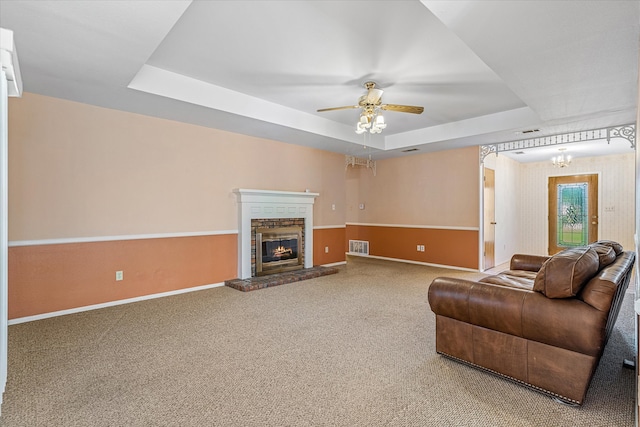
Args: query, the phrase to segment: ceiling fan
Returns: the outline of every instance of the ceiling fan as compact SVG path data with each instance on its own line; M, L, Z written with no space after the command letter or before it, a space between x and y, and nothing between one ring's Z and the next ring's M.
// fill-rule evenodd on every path
M425 107L390 104L382 104L382 98L383 90L376 88L375 82L369 81L363 85L367 89L367 93L359 98L357 105L353 105L320 109L316 110L319 112L359 108L363 109L356 127L356 133L360 134L369 129L370 133L379 133L387 126L380 111L383 110L417 114L421 114Z

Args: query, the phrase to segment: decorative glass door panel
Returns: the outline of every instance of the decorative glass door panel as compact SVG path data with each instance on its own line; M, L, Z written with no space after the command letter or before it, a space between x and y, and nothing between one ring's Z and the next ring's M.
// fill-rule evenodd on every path
M549 254L553 254L570 247L583 246L597 239L597 204L597 175L575 175L577 176L549 177Z
M588 236L588 185L585 183L577 184L557 184L556 194L558 199L557 206L557 233L556 240L558 246L566 247L583 246L587 244Z

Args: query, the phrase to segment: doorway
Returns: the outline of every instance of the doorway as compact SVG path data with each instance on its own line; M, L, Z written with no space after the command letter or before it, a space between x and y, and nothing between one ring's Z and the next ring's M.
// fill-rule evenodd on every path
M598 220L598 175L593 173L588 175L580 175L549 177L548 186L549 206L548 219L549 242L548 253L552 255L570 247L584 246L597 240Z
M484 172L484 226L484 269L486 270L495 267L495 227L496 223L495 218L495 170L484 167Z

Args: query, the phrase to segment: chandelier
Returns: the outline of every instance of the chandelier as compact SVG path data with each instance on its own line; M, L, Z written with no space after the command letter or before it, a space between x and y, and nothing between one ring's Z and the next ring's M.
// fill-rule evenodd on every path
M566 159L563 153L559 155L551 158L553 166L561 168L567 167L571 162L571 156L567 154ZM564 151L567 149L561 148L563 149L559 149L559 151Z
M368 107L363 110L360 116L359 120L356 124L356 128L355 132L358 134L362 134L368 130L372 134L380 133L387 126L385 122L384 117L381 113L380 109L376 107Z

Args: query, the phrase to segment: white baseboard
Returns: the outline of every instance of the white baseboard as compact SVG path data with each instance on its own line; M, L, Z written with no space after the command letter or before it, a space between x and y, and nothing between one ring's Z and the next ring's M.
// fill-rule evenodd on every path
M52 312L18 318L9 320L7 324L12 325L50 318L60 316L109 307L136 302L158 298L207 289L224 286L223 282L217 283L182 289L160 293L147 295L121 300L112 301L105 303L98 304L80 307Z
M341 265L346 265L346 259L345 261L336 262L334 263L324 264L321 266L328 267L333 267Z
M455 266L436 264L432 263L428 263L410 260L401 259L370 255L366 255L354 253L346 252L345 255L366 258L370 258L390 261L421 265L427 266L444 268L465 271L475 272L479 272L479 269L474 269Z

